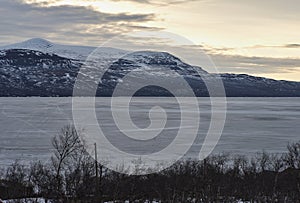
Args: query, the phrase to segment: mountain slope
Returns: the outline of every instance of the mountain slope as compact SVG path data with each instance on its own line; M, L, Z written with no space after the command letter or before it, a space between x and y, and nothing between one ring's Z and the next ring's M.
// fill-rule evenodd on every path
M12 49L10 50L0 51L0 96L69 96L73 87L74 79L77 75L79 63L75 61L55 55L32 50Z
M60 56L72 59L81 60L85 60L87 56L93 52L96 48L97 47L84 46L64 45L56 44L44 39L38 38L34 38L26 41L10 45L0 47L0 50L19 49L26 49L38 51L45 53L49 53L56 54ZM116 53L117 52L125 52L124 50L116 49L108 47L102 47L97 50L97 51L107 55Z
M72 96L74 84L80 68L85 69L83 65L83 61L94 48L58 45L42 39L32 39L25 42L3 47L0 47L0 96ZM178 58L166 52L161 52L139 51L127 55L114 61L107 72L103 76L101 81L98 85L97 96L111 96L117 84L121 84L124 89L124 96L128 96L124 79L130 72L132 81L136 82L136 86L145 81L148 76L152 78L156 81L166 81L170 83L178 84L178 74L182 76L192 88L196 96L209 96L208 92L203 79L214 85L215 74L211 74L200 68L192 66L183 62ZM300 96L300 82L280 81L259 77L242 74L219 74L220 77L223 81L227 96L250 96L261 97L265 96L272 97L287 96L291 97ZM164 89L153 85L143 88L136 93L137 96L172 96L169 92ZM98 54L102 56L110 58L117 53L125 54L127 51L110 48L101 48ZM94 84L97 77L97 73L86 77L87 84ZM89 96L89 86L83 86L81 90L83 96L85 95ZM185 88L177 90L183 94L180 96L185 96ZM200 71L201 76L197 75Z

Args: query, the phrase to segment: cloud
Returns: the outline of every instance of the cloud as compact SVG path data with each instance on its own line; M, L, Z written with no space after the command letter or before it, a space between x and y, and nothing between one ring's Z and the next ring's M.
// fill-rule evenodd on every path
M137 3L146 4L148 4L158 6L167 6L179 4L190 3L190 2L205 1L203 0L163 0L165 1L161 0L111 0L116 2L123 1L129 1Z
M131 1L137 3L147 4L151 4L153 2L150 0L111 0L116 2L123 1ZM88 1L90 0L86 0Z
M261 48L300 48L300 44L294 43L290 44L278 45L257 45L249 47L242 47L245 48L254 48L252 49Z
M188 3L192 2L205 1L211 1L209 0L111 0L109 1L116 2L130 2L134 3L151 5L156 6L168 6L172 5ZM54 5L57 3L59 3L63 1L61 0L23 0L23 1L31 4L35 4L41 6L47 7L48 6ZM92 3L97 2L97 0L80 0L83 1Z
M248 56L237 54L236 49L239 48L221 47L215 47L204 45L189 45L184 47L186 49L190 48L189 54L195 59L190 59L195 61L195 65L201 66L209 71L213 70L209 67L202 66L201 62L193 52L197 54L198 52L192 50L201 50L210 57L220 72L242 73L253 74L264 74L281 73L300 72L300 57L289 57L259 56ZM245 49L254 48L252 49L261 48L296 48L300 48L298 44L290 44L286 45L272 46L259 45L251 47L244 47Z
M283 47L290 48L300 48L300 44L287 44Z
M224 54L230 52L235 52L239 50L248 50L263 49L267 48L278 49L297 48L300 48L300 44L296 43L292 43L294 44L275 45L259 45L240 47L215 47L207 45L195 45L191 47L196 48L200 48L211 54Z
M299 72L300 66L300 58L284 58L262 57L254 57L238 55L228 55L218 54L210 55L212 59L222 72L244 72L252 74L261 73L284 73L298 70Z
M2 45L7 40L13 40L10 36L14 36L15 40L20 38L43 37L58 40L62 40L69 37L75 39L77 36L77 41L82 42L82 41L79 37L85 38L86 41L91 36L98 35L98 38L109 37L122 33L130 32L134 29L139 30L159 29L157 28L153 27L139 26L143 23L154 21L157 17L153 14L139 14L119 13L115 14L111 13L106 13L97 11L90 7L74 6L67 5L46 7L36 3L28 4L20 1L12 0L13 1L7 0L2 2L1 1L0 16L1 19L0 24L1 28L0 32ZM11 43L11 41L7 41L6 43Z

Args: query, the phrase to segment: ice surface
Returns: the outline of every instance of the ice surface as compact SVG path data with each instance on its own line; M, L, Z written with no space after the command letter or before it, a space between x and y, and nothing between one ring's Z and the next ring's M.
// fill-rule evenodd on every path
M300 98L228 98L228 108L226 124L220 141L214 151L215 153L224 151L239 154L251 154L265 150L271 152L285 152L287 143L299 141L300 121ZM51 142L51 138L65 125L72 123L72 109L71 98L43 98L34 97L30 98L0 98L0 125L1 129L0 140L0 166L11 164L16 159L29 163L30 161L37 160L47 161L52 153ZM176 104L171 98L135 98L130 110L132 113L132 118L136 125L142 128L147 127L148 112L151 105L159 102L170 114L171 124L167 130L168 136L176 133L178 128L176 124L180 121L179 110ZM199 138L189 152L189 156L194 156L198 154L201 144L209 123L210 117L210 103L208 98L199 98L201 112ZM98 119L106 130L111 130L111 135L116 135L116 129L109 119L109 98L96 98L96 110ZM118 144L122 149L128 147L128 143L121 142ZM113 141L117 143L119 140L117 136L112 136ZM153 150L163 146L164 140L161 146L153 146ZM144 104L150 101L149 106ZM139 150L138 146L135 150Z

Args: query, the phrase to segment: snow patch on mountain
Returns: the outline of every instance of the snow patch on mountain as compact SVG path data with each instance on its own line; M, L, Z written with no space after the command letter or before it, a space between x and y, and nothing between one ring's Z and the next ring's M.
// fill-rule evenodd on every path
M124 50L107 47L96 47L84 46L68 45L64 45L53 43L47 40L39 38L34 38L29 40L22 42L10 45L0 47L0 50L19 49L26 49L38 51L45 53L50 53L58 55L62 57L78 60L85 60L91 53L97 49L96 53L99 54L108 55L108 56L121 53L127 53Z
M23 42L12 45L13 46L17 47L18 48L22 48L39 49L46 49L52 47L54 44L49 41L48 41L44 39L38 38L34 38Z
M178 81L178 75L184 78L192 88L197 96L209 96L205 82L212 84L218 79L222 79L227 96L300 96L300 82L281 81L242 74L219 74L209 73L197 66L191 66L170 53L164 52L146 51L130 52L123 50L106 47L99 48L56 44L40 38L36 38L23 42L7 46L0 47L0 96L72 96L73 89L79 70L83 70L81 74L86 78L88 84L98 83L97 76L97 68L100 68L107 63L111 64L108 71L105 72L98 87L97 96L111 96L113 91L117 84L121 82L126 83L125 77L128 73L132 73L132 81L143 83L146 77L153 78L157 81L161 80L176 84ZM166 92L154 87L149 87L139 92L138 96L170 96ZM84 67L83 62L90 55L91 63ZM82 93L88 92L89 86L80 87ZM89 96L89 94L84 94L81 96ZM182 91L184 96L184 88Z

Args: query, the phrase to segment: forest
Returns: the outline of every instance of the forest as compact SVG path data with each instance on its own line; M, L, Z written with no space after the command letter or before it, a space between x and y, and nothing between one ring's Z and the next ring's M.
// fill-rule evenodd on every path
M86 151L85 145L80 138L80 133L71 124L62 128L60 132L52 140L53 154L49 163L35 162L25 165L18 160L10 166L2 169L0 173L0 198L4 200L10 199L17 202L28 198L32 199L43 198L47 202L109 202L159 202L176 203L203 202L207 203L212 202L288 202L295 203L300 202L300 142L288 144L286 152L281 154L272 154L265 151L257 152L254 156L236 155L224 153L211 155L204 160L182 159L172 166L160 172L141 176L115 172L106 168L100 163L96 162Z

